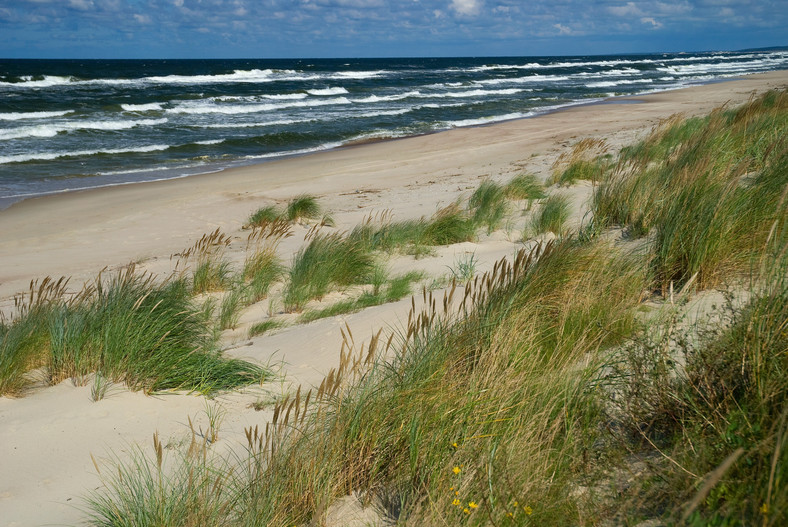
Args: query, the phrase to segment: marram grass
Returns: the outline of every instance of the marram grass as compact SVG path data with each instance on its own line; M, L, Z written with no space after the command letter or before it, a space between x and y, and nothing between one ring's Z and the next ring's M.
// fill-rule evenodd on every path
M172 389L192 390L207 393L259 382L265 375L264 369L247 362L224 358L215 348L209 323L192 301L188 284L180 278L158 284L151 276L141 275L130 268L106 278L102 276L75 298L53 297L25 309L4 330L1 345L3 361L0 376L4 394L18 392L25 384L25 374L30 368L43 367L51 384L67 378L82 378L97 370L114 382L123 382L132 388L150 392Z
M788 246L785 204L787 194L780 143L746 144L724 162L708 159L698 143L698 133L718 144L728 141L693 123L694 130L659 129L660 141L680 137L680 144L640 147L651 154L641 167L653 176L664 165L681 162L689 179L696 158L705 158L709 186L692 183L665 190L665 207L643 223L650 250L630 254L591 235L577 240L570 236L497 264L491 274L476 277L464 287L454 283L442 299L422 292L424 309L413 310L402 333L383 343L379 332L360 350L347 327L339 364L314 391L299 390L277 402L269 425L247 429L247 456L206 465L214 481L207 497L200 466L190 471L190 459L172 465L172 479L161 473L156 461L128 465L138 477L108 474L109 490L95 506L95 525L122 525L141 517L140 525L319 525L335 500L355 492L384 513L392 524L426 526L465 525L636 525L642 523L696 525L780 525L788 521L788 435L786 365ZM754 218L771 211L763 233L760 220L749 225L756 233L747 248L751 293L749 305L735 313L731 324L691 338L681 333L674 317L660 317L644 324L641 301L651 295L664 267L657 265L655 247L666 247L668 255L680 255L683 248L656 240L668 209L680 224L688 222L671 200L703 218L713 195L722 205L751 194L763 201ZM780 121L780 96L770 96L732 113L732 120L769 136ZM734 159L745 160L736 183L716 185L711 174ZM383 239L380 227L369 225L349 237L368 251ZM158 512L191 500L202 500L188 514L157 516ZM708 273L730 273L729 260L712 258ZM638 186L659 183L635 173ZM768 126L761 123L762 112L776 112ZM105 522L99 512L124 511ZM710 214L712 224L725 213Z

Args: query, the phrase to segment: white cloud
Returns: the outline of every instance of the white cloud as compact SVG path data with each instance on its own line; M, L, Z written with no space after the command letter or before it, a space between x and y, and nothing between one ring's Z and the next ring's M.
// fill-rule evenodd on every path
M139 23L142 24L150 24L151 22L151 18L147 15L137 14L133 14L134 19Z
M93 8L93 2L90 0L69 0L69 6L76 9L83 10L89 10Z
M457 13L457 14L467 16L474 16L479 14L481 10L481 0L452 0L449 7Z
M569 35L573 34L573 33L572 29L566 26L559 23L557 23L552 26L559 30L559 35Z
M619 16L641 16L645 13L633 2L629 2L622 6L612 6L608 8L608 11L614 15Z
M662 23L656 20L652 17L643 17L639 20L644 24L651 24L653 30L654 29L658 29L662 27Z

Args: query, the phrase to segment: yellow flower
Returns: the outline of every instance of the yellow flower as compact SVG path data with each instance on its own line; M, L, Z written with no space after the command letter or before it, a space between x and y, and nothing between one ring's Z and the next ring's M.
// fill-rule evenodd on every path
M453 442L452 445L455 449L458 448L458 444L457 442Z
M524 508L524 512L528 515L530 515L533 513L533 509L529 506L525 506Z
M455 491L455 496L459 496L459 492L457 491Z
M470 514L470 510L468 508L464 508L463 511L466 514Z
M769 507L767 503L763 503L759 510L760 510L761 513L765 515L768 514L769 511Z
M508 512L507 515L508 517L513 518L514 516L515 515L511 512Z
M455 498L452 503L452 505L456 506L460 506L461 504L460 500L456 498Z
M452 470L455 475L459 474L461 472L461 468L459 466L455 466Z
M478 508L478 504L473 501L470 501L468 505L471 509L473 509Z
M452 487L450 487L450 491L455 491L455 489L452 485Z
M518 507L519 503L516 501L514 501L513 504L514 507Z

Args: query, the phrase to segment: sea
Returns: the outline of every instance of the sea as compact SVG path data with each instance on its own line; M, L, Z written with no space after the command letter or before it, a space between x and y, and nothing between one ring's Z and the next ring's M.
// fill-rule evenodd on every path
M669 53L632 55L529 57L241 60L0 60L0 209L28 197L96 187L178 178L370 141L404 137L536 116L573 105L592 103L615 97L651 93L788 67L788 51L702 53Z

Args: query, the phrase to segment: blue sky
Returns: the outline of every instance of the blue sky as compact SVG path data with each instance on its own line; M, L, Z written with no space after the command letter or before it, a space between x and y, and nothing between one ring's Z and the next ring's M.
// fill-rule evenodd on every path
M788 44L788 0L623 0L273 0L0 0L0 57L41 58L221 58L444 56L553 55L675 51L727 50Z

